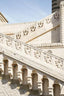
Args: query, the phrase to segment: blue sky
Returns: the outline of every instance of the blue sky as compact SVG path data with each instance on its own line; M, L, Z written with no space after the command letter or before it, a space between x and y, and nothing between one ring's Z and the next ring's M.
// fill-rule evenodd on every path
M18 23L27 22L36 21L41 19L49 15L50 13L51 15L51 0L0 0L0 12L2 12L5 17L6 17L10 24L11 23Z

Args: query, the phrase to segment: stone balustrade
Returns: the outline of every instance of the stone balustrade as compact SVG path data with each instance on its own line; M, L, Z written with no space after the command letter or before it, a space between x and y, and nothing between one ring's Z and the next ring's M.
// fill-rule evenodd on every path
M3 61L2 65L3 63L3 75L0 74L2 76L4 76L4 80L9 80L10 84L18 84L19 83L18 87L19 87L22 92L21 86L22 87L23 85L26 89L23 90L28 90L31 95L36 96L41 96L39 95L44 96L53 96L54 93L54 96L60 96L61 91L60 88L60 84L58 80L54 79L52 79L53 83L52 88L53 94L50 94L49 89L50 89L49 85L50 87L50 80L49 79L50 77L46 75L43 74L42 73L40 78L40 73L37 73L39 72L35 69L31 68L28 66L26 66L23 62L20 66L19 60L17 63L14 59L13 61L13 57L12 59L4 55L2 55L3 57L2 63ZM8 69L13 69L11 70L12 72L12 79L11 76L10 74L11 74ZM11 62L9 62L11 59L12 63L10 65L9 63ZM31 78L31 82L29 84L28 77L30 81ZM31 75L28 70L29 70L32 72ZM40 83L40 85L43 85L39 87L38 84L39 83ZM29 74L32 76L30 77L29 78ZM26 96L31 96L29 95L28 95ZM1 73L1 69L0 71ZM18 77L19 74L19 78ZM20 80L18 79L20 78ZM10 66L12 67L9 67Z
M56 67L64 70L64 59L49 53L45 52L42 50L32 46L24 43L19 40L16 40L8 36L4 35L1 33L0 34L0 44L4 44L4 46L11 48L9 49L13 48L14 50L15 52L15 50L19 52L17 53L22 53L27 55L28 56L33 57L39 60L52 65L56 66ZM10 52L7 54L12 54ZM52 45L54 45L53 43ZM58 45L58 44L57 43L57 45ZM61 45L61 44L60 43L60 45ZM15 55L16 55L16 54L15 53Z
M42 85L43 86L42 91L43 95L46 96L44 95L49 95L49 91L48 87L49 81L48 82L49 77L47 78L47 76L44 76L44 72L45 73L47 74L50 76L51 75L53 79L54 82L55 78L58 78L60 82L61 80L63 83L63 78L61 77L64 77L63 71L64 72L63 70L62 72L63 66L63 62L64 60L62 58L55 56L52 54L45 52L44 51L29 45L22 42L18 40L16 40L8 36L4 35L1 32L0 35L0 53L4 56L2 65L4 66L0 68L1 69L0 71L3 72L3 73L5 76L10 75L10 79L15 80L17 82L18 79L21 83L21 84L29 86L27 85L28 83L28 69L33 70L30 72L32 72L31 76L29 77L31 77L31 81L29 82L33 81L32 82L30 86L32 86L31 89L33 90L37 90L39 89L38 84L39 80L38 82L38 76L39 78L38 74L41 74L41 78L40 80ZM42 70L41 72L42 66L45 70L45 67L43 67L44 65L42 64L41 66L41 62L43 62L47 67L49 63L50 64L49 68L51 66L55 69L53 70L57 73L52 72L54 73L52 75L50 72L52 71L50 71L51 69L48 70L47 68L46 71ZM58 90L60 89L58 86L58 89L57 89L58 84L57 83L57 87L56 85L54 85L54 89L53 91L55 95L53 96L58 96L60 95L56 95L61 93L57 92L59 93L56 93L55 89L56 90L60 91ZM24 57L25 58L27 58L28 55L28 65L26 60L26 63ZM8 63L12 60L12 62L10 64ZM60 69L61 72L60 73L58 69ZM42 77L43 76L44 79L42 79ZM48 74L48 71L50 73ZM41 79L43 80L41 82ZM60 76L58 75L61 74ZM24 58L22 58L23 56ZM32 61L32 65L31 63ZM39 61L39 65L38 63ZM47 73L45 72L47 71ZM34 59L31 59L32 58ZM10 58L10 61L9 60ZM57 67L54 67L55 66ZM56 74L56 77L55 75Z

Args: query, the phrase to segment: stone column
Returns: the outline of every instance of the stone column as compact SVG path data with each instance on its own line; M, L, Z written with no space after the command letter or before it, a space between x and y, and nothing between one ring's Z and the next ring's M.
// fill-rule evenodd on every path
M8 59L5 57L3 61L4 65L4 75L8 75Z
M55 80L53 87L53 92L54 96L60 96L60 86L57 80Z
M48 90L49 85L49 81L47 77L45 76L43 76L42 83L43 90L43 94L44 96L49 95L49 88Z
M64 44L64 1L61 1L60 4L60 42Z

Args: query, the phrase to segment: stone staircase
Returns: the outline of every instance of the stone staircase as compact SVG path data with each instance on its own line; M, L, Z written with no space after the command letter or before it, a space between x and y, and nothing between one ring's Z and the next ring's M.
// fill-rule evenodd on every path
M53 77L52 78L55 80L56 79L63 83L64 81L64 59L61 58L52 54L45 52L42 51L44 50L39 50L39 49L24 43L18 40L16 40L8 36L4 35L1 32L0 35L0 54L1 52L0 57L1 55L0 59L1 57L0 63L1 61L0 66L0 71L3 72L1 73L6 75L4 76L2 75L1 77L2 79L0 83L1 83L2 86L2 82L7 84L6 85L6 87L4 83L2 87L3 89L4 87L3 91L4 89L3 93L1 92L2 94L1 96L5 96L3 95L4 93L5 95L6 96L10 96L10 92L7 91L11 91L11 95L13 96L13 94L19 94L16 88L14 87L16 87L19 88L19 87L17 87L17 82L17 81L15 82L16 78L16 77L15 75L15 80L14 80L12 71L12 67L11 67L13 63L12 64L10 63L8 67L8 75L9 75L11 80L10 80L12 88L10 88L9 83L8 77L6 81L3 77L6 77L7 75L7 71L5 71L5 74L4 72L4 68L3 61L4 59L7 63L7 60L6 58L3 59L3 57L6 57L8 58L8 60L13 61L17 61L17 62L19 69L17 76L17 78L21 83L21 85L19 84L20 88L20 89L19 90L23 92L19 92L23 95L14 95L16 96L38 96L40 95L36 95L38 87L36 86L38 85L35 79L34 79L36 83L35 87L32 84L32 86L30 90L29 89L29 88L24 87L24 84L22 87L22 79L20 75L21 71L20 73L21 68L22 70L25 69L26 69L25 66L24 67L23 64L27 66L29 68L27 69L33 70L33 69L37 70L38 74L42 74L41 75L45 74L49 75L49 78ZM26 93L25 89L23 91L23 86L24 88L28 89ZM44 77L46 81L46 83L48 79L44 76ZM33 71L32 74L34 73L37 74L36 71ZM49 95L41 95L44 96L51 96ZM16 67L16 62L14 62L14 63ZM16 83L14 86L13 83L15 83ZM31 76L28 78L32 78ZM58 83L55 84L58 85ZM33 88L34 88L33 90L31 89ZM36 88L35 92L34 90ZM9 89L11 90L6 90ZM29 94L31 95L26 95ZM22 65L23 67L22 69ZM25 80L27 80L26 78ZM25 81L24 83L26 83ZM48 90L47 88L46 90ZM24 95L23 93L24 91ZM32 94L33 92L33 95Z

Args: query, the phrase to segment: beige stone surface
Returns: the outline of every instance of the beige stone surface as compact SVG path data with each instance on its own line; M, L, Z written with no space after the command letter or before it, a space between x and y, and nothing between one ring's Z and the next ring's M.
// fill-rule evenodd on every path
M14 96L15 93L15 96L32 96L45 95L60 96L60 94L64 94L64 17L64 1L61 1L60 8L60 12L58 11L55 12L43 19L39 21L33 22L24 23L16 24L8 24L6 19L0 12L0 87L0 96ZM59 4L59 0L57 3ZM3 84L4 83L6 84Z

